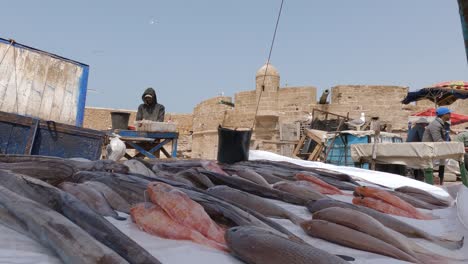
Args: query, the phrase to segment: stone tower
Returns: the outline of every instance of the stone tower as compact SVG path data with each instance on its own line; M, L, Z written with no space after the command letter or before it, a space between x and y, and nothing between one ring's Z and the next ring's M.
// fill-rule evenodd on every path
M257 101L261 93L261 97L259 105L258 115L277 115L278 97L279 88L280 82L280 76L278 71L270 62L267 68L267 64L263 65L256 73L256 95Z

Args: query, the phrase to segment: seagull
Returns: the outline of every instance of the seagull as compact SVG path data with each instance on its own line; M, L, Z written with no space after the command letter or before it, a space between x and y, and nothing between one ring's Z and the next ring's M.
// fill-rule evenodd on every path
M345 123L349 126L355 127L357 131L360 131L361 127L365 124L365 113L361 113L361 117L359 119L355 119Z

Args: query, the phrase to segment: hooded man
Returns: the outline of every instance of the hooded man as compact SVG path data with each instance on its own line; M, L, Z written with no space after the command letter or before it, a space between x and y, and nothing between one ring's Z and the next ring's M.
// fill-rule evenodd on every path
M147 88L143 94L142 99L144 103L139 106L136 118L137 121L144 120L163 122L165 113L165 107L161 104L157 104L157 97L155 92L153 88Z

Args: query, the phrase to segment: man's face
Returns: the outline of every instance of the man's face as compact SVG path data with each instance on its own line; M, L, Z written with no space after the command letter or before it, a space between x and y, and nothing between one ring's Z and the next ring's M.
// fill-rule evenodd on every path
M146 105L151 105L153 101L153 98L151 97L146 97L145 96L144 101Z
M451 114L449 113L444 115L441 117L442 120L446 122L450 120L451 116Z

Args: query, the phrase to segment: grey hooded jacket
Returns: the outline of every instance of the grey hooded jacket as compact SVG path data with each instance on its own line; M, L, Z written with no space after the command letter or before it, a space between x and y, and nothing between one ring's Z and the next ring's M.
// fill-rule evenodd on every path
M143 102L144 101L144 97L148 94L152 96L154 100L152 104L151 105L147 105L144 103L139 106L136 118L137 121L144 120L146 120L162 122L164 121L165 112L165 108L162 104L158 104L157 101L157 97L155 92L153 88L147 88L143 94L142 97Z

